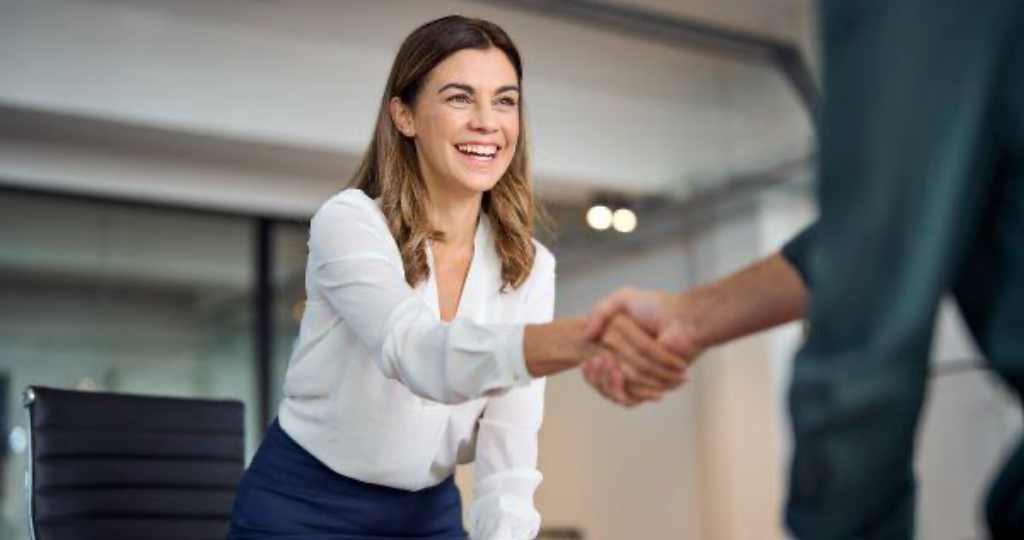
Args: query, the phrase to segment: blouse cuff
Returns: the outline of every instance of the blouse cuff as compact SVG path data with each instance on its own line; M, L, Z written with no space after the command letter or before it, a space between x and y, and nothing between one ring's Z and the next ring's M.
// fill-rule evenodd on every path
M469 515L470 535L471 540L529 540L535 538L539 531L541 519L533 504L533 493L542 479L541 473L533 469L517 469L494 474L477 483L476 488L476 498L471 506Z
M525 325L515 325L500 334L498 350L501 357L499 362L511 371L515 386L525 386L535 378L527 371L524 353L524 337Z

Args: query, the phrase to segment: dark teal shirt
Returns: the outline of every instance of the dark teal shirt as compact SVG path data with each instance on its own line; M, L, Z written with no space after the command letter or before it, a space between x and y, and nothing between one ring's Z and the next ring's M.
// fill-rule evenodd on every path
M1024 3L1020 0L825 0L821 6L824 72L817 194L821 218L782 249L784 256L796 266L811 289L808 340L797 356L790 398L795 444L786 522L800 539L903 538L912 530L914 499L912 456L915 430L924 395L930 344L939 300L946 293L953 293L973 334L993 368L1019 390L1024 388Z

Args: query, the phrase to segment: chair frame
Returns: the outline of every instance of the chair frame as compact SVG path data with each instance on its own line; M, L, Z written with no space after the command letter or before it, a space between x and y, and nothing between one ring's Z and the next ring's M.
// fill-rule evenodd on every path
M26 446L27 456L25 472L25 491L29 536L29 540L38 540L35 529L34 508L33 500L34 498L34 464L33 441L34 437L32 415L32 407L36 398L34 387L30 386L24 390L22 397L22 404L25 409L26 413L28 441Z

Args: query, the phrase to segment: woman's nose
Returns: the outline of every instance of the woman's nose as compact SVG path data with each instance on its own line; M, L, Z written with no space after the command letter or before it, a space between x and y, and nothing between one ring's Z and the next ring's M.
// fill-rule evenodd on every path
M489 104L481 104L475 107L470 119L470 128L477 131L490 132L496 131L498 128L495 114Z

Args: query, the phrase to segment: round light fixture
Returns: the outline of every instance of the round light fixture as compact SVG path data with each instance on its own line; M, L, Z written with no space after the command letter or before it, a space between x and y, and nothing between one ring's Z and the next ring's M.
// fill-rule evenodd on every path
M607 230L613 223L613 212L609 207L599 204L595 204L586 212L586 220L588 225L595 230Z
M637 216L631 209L625 208L620 208L614 211L612 219L612 224L615 230L621 233L629 233L635 230L637 223Z

